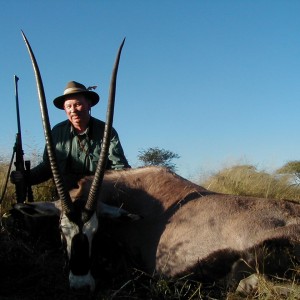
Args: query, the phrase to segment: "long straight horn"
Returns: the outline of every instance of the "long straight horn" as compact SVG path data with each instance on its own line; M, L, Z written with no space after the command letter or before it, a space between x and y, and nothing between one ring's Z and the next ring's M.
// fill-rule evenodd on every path
M70 196L66 189L60 172L58 166L52 138L51 130L48 112L46 100L44 90L43 84L38 65L30 45L23 31L22 30L22 35L28 50L31 59L36 80L37 87L40 107L45 138L47 151L51 168L54 180L59 196L62 201L62 206L66 215L70 215L73 210L73 204L71 200Z
M113 70L111 79L109 96L104 133L100 156L97 166L95 174L89 194L87 202L85 208L87 212L87 219L91 217L91 215L96 208L96 204L97 196L101 188L106 167L108 152L110 143L112 127L113 119L115 98L116 88L117 75L121 52L125 41L125 37L119 48Z

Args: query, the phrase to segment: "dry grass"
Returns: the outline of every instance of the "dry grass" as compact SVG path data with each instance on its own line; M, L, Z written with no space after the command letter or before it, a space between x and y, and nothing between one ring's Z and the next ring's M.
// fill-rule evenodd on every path
M282 175L270 174L264 171L258 171L254 166L244 165L238 165L224 169L213 175L205 181L202 185L210 190L222 193L240 195L244 195L258 197L280 199L286 199L300 201L300 186L294 183L292 175Z
M9 165L4 163L0 164L0 197L4 194L4 197L2 201L1 209L0 213L3 214L12 207L12 205L17 202L16 201L15 186L8 181L7 188L5 192L5 193L3 193L5 185L7 174L9 167ZM53 198L55 194L55 187L52 180L50 180L46 182L32 187L35 202L36 201L51 201Z
M0 238L1 247L0 250L0 299L62 299L66 293L63 293L67 286L66 276L64 276L63 265L64 265L63 258L59 250L42 250L37 243L28 243L19 237L17 238L11 235L2 228ZM62 292L62 298L56 297ZM66 297L64 299L70 299Z

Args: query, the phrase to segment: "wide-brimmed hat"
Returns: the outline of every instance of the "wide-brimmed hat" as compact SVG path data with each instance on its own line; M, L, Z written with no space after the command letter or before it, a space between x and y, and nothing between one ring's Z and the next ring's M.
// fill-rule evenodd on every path
M56 107L60 109L64 109L64 103L66 96L68 96L72 94L85 94L91 101L91 106L92 106L96 105L99 101L100 97L99 96L96 92L92 91L88 88L87 88L82 84L79 83L75 81L71 81L69 82L68 82L64 91L63 95L60 96L54 99L53 102Z

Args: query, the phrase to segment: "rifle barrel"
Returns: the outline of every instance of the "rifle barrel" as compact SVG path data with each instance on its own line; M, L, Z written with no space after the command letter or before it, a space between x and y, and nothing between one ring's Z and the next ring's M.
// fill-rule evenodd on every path
M19 109L18 90L18 82L19 78L15 75L14 77L15 83L15 92L16 106L17 120L18 132L16 135L16 140L14 150L16 154L15 164L15 168L17 172L18 171L22 172L23 176L25 175L25 171L23 153L21 132L20 115ZM24 180L21 181L16 184L16 193L17 201L18 203L22 203L26 201L26 186Z
M14 74L15 86L15 93L16 105L17 121L18 132L20 135L21 131L20 116L19 106L18 93L18 82L19 78L15 75Z

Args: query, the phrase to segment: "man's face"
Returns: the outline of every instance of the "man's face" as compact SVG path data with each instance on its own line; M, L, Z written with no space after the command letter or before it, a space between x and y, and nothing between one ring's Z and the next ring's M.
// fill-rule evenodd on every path
M83 126L87 125L90 117L90 113L91 104L90 100L86 98L83 94L75 94L68 97L67 97L64 103L64 109L70 122L72 123L75 128L78 126Z

